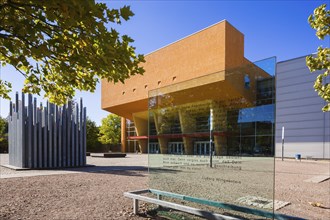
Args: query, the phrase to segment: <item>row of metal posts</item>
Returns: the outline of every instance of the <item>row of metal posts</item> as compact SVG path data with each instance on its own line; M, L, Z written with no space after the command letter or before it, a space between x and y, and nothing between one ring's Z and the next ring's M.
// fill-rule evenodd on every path
M37 101L29 93L27 106L25 106L25 96L22 92L22 97L20 101L17 92L16 97L15 104L11 102L10 105L9 128L9 164L17 167L28 168L53 168L86 166L86 107L83 107L82 98L80 101L80 106L69 101L65 106L59 107L53 104L47 102L46 106L43 107L41 102L37 108Z

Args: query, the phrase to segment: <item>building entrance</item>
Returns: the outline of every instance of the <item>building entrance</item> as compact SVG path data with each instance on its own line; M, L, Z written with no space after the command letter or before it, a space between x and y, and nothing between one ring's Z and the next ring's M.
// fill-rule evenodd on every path
M168 144L168 148L169 154L184 154L184 146L183 142L169 142Z

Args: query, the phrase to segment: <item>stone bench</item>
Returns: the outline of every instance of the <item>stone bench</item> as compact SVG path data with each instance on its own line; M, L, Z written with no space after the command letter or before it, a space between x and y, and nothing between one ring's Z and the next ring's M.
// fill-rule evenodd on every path
M126 154L124 153L90 153L90 156L92 157L96 157L111 158L121 158L126 157Z

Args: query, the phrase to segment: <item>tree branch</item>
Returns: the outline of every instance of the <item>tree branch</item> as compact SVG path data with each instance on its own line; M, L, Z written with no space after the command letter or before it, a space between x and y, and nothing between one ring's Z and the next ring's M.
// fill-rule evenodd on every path
M23 75L23 77L25 77L26 79L27 75L26 74L21 71L21 70L16 67L17 66L11 65L14 66L15 69ZM1 51L0 52L0 53L4 55L9 61L10 59L9 55L8 57L7 55L8 54L6 54Z
M43 8L35 4L30 4L18 2L15 2L11 0L6 0L8 1L7 4L11 6L14 5L21 7L35 7L40 9Z
M50 28L51 27L59 29L61 28L58 25L52 24L48 22L47 21L45 17L39 17L31 13L30 14L26 14L26 10L25 10L22 8L15 6L11 4L8 5L15 9L25 13L27 16L31 16L32 18L37 19L41 21L45 24L49 26L49 29L53 31L55 31L55 30ZM36 7L40 10L42 10L44 9L40 7ZM23 5L25 4L20 4Z

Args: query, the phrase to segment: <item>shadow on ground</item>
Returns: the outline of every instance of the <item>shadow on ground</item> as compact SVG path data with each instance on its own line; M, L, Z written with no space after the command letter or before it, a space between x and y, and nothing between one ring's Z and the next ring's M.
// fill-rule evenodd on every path
M137 176L146 176L144 175L135 171L148 171L148 168L143 166L87 166L89 167L73 168L68 168L62 169L60 170L66 171L70 171L82 173L88 173L105 174L109 174L109 173L118 175Z

